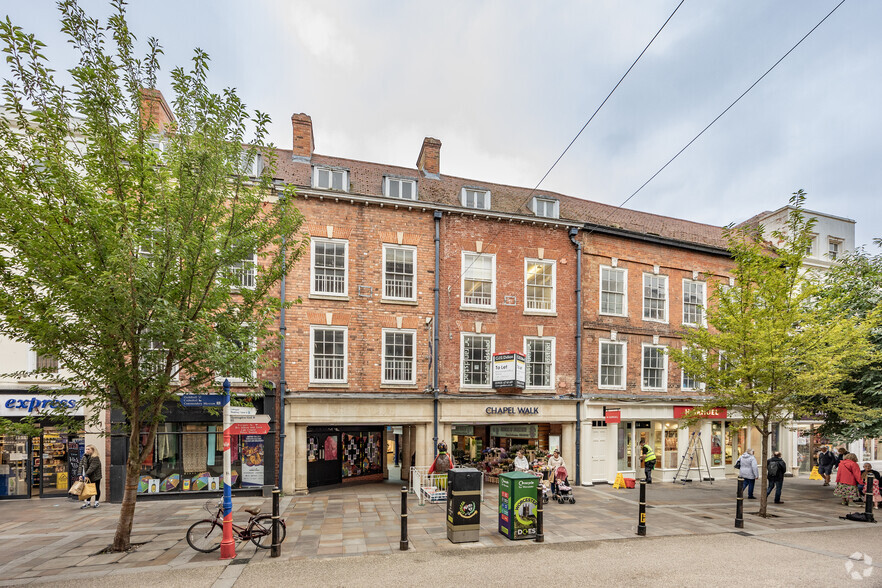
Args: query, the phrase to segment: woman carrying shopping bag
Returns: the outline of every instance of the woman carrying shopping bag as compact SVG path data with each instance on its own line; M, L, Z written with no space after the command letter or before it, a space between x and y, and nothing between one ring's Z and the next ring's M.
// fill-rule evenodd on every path
M85 501L80 508L83 509L90 507L90 499L93 495L95 499L92 505L95 509L99 507L100 493L100 482L102 475L102 466L97 449L94 445L88 445L85 449L85 454L82 465L82 474L79 478L80 481L85 482L85 487L79 498ZM94 486L94 492L91 491Z

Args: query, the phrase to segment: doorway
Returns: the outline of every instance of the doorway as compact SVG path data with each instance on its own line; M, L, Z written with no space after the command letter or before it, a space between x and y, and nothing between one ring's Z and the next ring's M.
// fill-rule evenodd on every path
M608 478L607 465L607 428L595 426L591 431L591 458L592 462L591 466L592 481L597 482L601 481L605 482Z
M340 484L342 483L342 457L340 449L340 432L308 432L307 437L307 488Z

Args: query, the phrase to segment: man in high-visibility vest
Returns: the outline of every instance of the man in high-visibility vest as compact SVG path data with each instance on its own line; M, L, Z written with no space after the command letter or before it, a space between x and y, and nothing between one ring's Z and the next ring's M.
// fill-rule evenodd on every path
M656 462L656 456L652 448L645 442L643 442L641 450L643 455L645 478L647 484L652 484L651 474Z

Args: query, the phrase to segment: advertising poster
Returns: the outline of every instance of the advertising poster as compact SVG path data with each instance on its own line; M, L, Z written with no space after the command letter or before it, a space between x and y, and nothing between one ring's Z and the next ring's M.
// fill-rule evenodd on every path
M243 441L242 466L242 486L262 486L264 483L264 441L262 436L256 435L245 435Z

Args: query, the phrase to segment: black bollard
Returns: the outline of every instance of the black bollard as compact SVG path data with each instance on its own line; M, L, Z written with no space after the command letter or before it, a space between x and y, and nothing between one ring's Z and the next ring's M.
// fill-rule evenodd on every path
M401 493L401 529L400 550L404 551L408 550L407 523L407 486L402 486Z
M735 528L744 528L743 515L743 491L744 479L739 475L737 485L737 498L736 509Z
M540 543L544 542L543 517L543 510L542 487L541 480L537 488L537 508L536 512L537 520L537 530L535 542Z
M873 511L873 501L875 477L869 472L865 472L864 498L865 504L865 513L867 522L875 522Z
M279 557L281 553L281 546L279 541L280 517L280 490L278 487L274 487L272 494L272 521L271 550L270 557Z
M646 536L646 483L645 479L640 479L639 510L639 515L637 531L638 536Z

